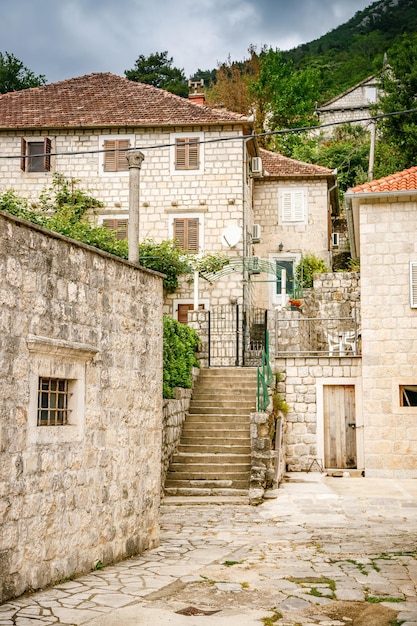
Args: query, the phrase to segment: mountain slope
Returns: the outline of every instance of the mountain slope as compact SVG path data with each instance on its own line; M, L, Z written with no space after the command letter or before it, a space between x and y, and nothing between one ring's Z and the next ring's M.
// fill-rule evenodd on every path
M283 53L285 59L292 60L296 69L300 69L310 65L318 67L322 76L321 102L325 101L382 69L385 54L389 60L389 52L393 45L405 34L415 35L417 31L417 0L378 0L364 10L358 12L348 21L320 38Z

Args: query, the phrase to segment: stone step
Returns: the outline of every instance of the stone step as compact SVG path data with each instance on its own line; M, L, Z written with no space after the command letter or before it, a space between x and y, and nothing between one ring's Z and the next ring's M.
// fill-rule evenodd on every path
M237 443L238 440L230 438L229 443L222 439L220 443L218 438L210 438L211 440L207 441L207 438L196 437L194 438L183 438L178 448L178 454L180 455L184 453L195 453L199 454L210 453L231 454L240 454L251 455L250 437L246 439L246 443Z
M249 413L231 413L233 412L225 413L217 413L205 410L206 411L189 411L186 415L185 424L195 422L208 423L213 422L219 425L224 425L228 428L234 425L241 428L245 425L249 426L250 422Z
M207 497L210 497L210 504L248 504L248 489L217 488L179 487L166 488L162 504L196 504L207 504Z
M250 463L244 464L221 464L214 466L210 466L203 464L192 464L186 465L173 462L170 466L168 474L168 482L170 479L183 480L226 480L237 481L249 478L250 470Z
M204 395L199 398L193 398L190 404L190 409L201 408L207 407L215 410L219 413L226 412L222 410L224 409L228 411L231 409L238 410L241 412L249 412L253 411L256 405L254 399L236 398L237 399L223 398L208 398Z
M165 486L165 492L173 488L180 489L228 489L249 489L249 476L243 476L238 479L233 480L231 479L201 478L195 479L184 477L175 477L168 476Z
M245 416L249 419L249 414L255 410L254 407L246 407L234 406L226 407L206 406L202 406L196 405L191 403L189 409L188 414L198 414L226 416L227 415L232 416Z
M171 464L173 469L179 465L207 466L210 468L216 466L216 470L221 465L227 470L233 467L233 469L240 467L249 467L250 465L248 454L234 452L230 453L223 453L215 451L205 452L182 452L175 453Z

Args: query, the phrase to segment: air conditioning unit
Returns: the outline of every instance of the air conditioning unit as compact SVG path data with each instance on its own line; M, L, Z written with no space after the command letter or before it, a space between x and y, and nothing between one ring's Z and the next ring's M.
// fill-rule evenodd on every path
M259 243L261 239L261 226L258 224L253 224L252 229L252 243Z
M332 245L336 247L340 246L339 245L340 240L340 236L339 233L335 232L333 232L332 235Z
M253 157L251 163L251 171L252 175L262 175L262 159L259 157Z

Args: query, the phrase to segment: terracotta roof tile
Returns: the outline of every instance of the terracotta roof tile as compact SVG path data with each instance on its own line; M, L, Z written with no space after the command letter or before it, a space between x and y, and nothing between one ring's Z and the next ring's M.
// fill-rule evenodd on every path
M35 88L0 95L0 128L63 128L129 126L148 126L188 124L245 123L247 119L242 115L197 104L168 92L149 85L134 82L110 73L95 73Z
M359 193L376 193L402 191L413 191L417 190L417 166L415 166L410 168L386 177L359 185L349 189L348 193L352 194Z
M262 159L263 168L270 176L305 177L319 176L324 177L330 176L333 174L332 170L321 166L302 162L284 156L261 148L259 152Z

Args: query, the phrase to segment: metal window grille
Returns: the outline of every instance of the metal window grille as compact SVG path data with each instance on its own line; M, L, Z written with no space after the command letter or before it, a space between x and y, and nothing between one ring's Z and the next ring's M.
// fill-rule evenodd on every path
M69 411L68 407L69 393L69 380L63 379L40 377L38 391L38 409L37 426L51 426L64 425L68 423L68 415Z

